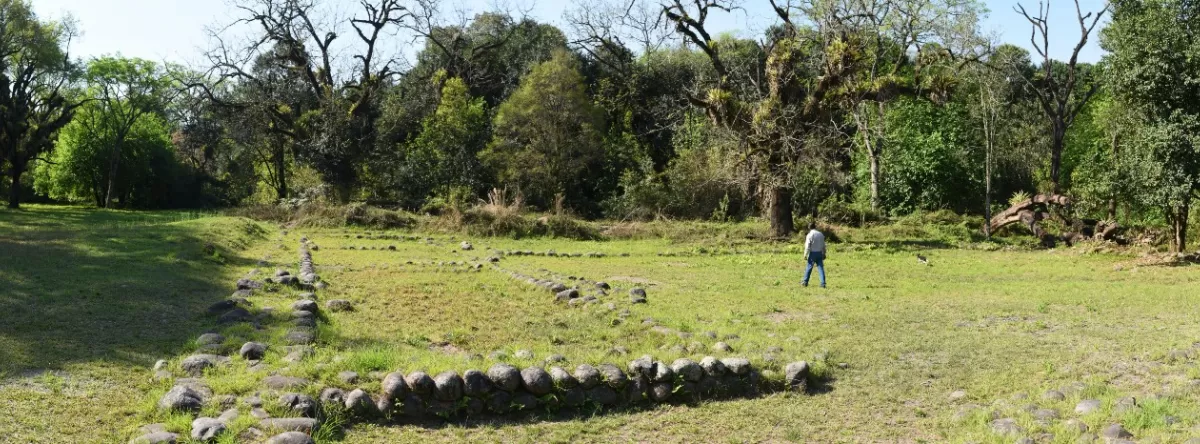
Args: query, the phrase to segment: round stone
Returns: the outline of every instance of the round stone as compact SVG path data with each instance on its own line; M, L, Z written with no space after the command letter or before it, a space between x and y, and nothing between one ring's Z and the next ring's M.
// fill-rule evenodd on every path
M749 374L751 367L749 360L742 358L728 358L721 360L722 364L732 373L736 375L744 375Z
M539 367L530 367L521 371L521 375L523 382L524 388L535 396L543 396L550 393L554 387L553 381L549 374L543 369Z
M192 440L203 442L213 440L219 435L225 431L227 427L226 423L218 419L204 417L200 417L192 421L191 428L191 436Z
M353 306L348 300L340 299L334 299L326 302L326 307L329 311L334 312L342 312L353 311Z
M686 358L681 358L675 360L671 365L671 369L674 374L678 375L686 381L697 382L704 376L704 372L698 363Z
M495 386L504 391L512 392L520 388L522 381L522 376L520 371L511 365L505 364L496 364L489 368L487 375Z
M711 356L707 356L701 360L700 365L707 376L717 378L724 376L727 370L724 364L716 358Z
M1101 401L1093 399L1089 399L1081 401L1076 405L1075 409L1075 413L1082 415L1085 415L1096 411L1100 409L1101 405Z
M597 367L597 369L603 382L613 389L623 389L628 380L623 372L619 368L614 365L605 363Z
M1101 433L1101 437L1109 439L1122 439L1131 438L1134 436L1129 432L1120 424L1110 424L1102 429Z
M556 366L550 368L549 373L555 387L561 390L573 388L579 385L578 380L567 371L561 367Z
M480 370L467 370L463 375L463 379L464 385L463 389L464 395L472 397L483 397L492 390L492 383Z
M354 384L358 382L359 378L358 372L346 370L338 373L337 378L342 382L346 384Z
M407 375L406 380L407 387L410 392L422 397L426 397L433 394L436 388L436 384L428 374L422 371L417 371Z
M241 348L239 352L243 359L250 360L258 360L263 358L268 347L266 344L255 342L246 342Z
M464 389L464 380L454 371L445 371L434 377L435 389L435 398L441 401L456 401L463 397Z
M587 364L582 364L577 367L573 375L583 389L590 389L597 385L601 382L601 375L595 367Z
M732 347L727 344L728 343L722 342L718 342L712 346L712 350L718 352L728 353L733 351Z
M388 374L384 377L381 385L383 397L390 400L403 399L407 393L407 382L404 375L398 372L393 372Z
M654 383L651 387L650 394L651 399L656 402L665 402L671 397L673 388L671 384L666 382Z
M1055 390L1049 390L1044 392L1042 396L1042 400L1055 402L1065 400L1065 396L1062 392Z
M274 436L267 441L266 444L315 444L315 441L306 433L295 431L291 431Z

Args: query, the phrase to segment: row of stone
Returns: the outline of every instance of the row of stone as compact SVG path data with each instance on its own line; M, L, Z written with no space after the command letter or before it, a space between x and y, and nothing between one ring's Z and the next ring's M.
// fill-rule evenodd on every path
M199 379L178 379L171 389L158 402L159 408L168 411L199 411L212 393ZM200 377L206 369L231 363L229 358L218 354L203 352L223 352L225 338L218 333L210 332L201 335L197 340L199 353L189 356L181 361L181 370L194 377ZM284 338L290 344L306 346L315 341L317 303L315 293L309 292L300 294L301 299L291 304L294 326ZM250 279L258 270L249 272L250 277L239 279L234 297L209 306L207 311L210 315L227 309L219 320L224 321L250 319L250 314L244 307L251 305L246 298L252 295L254 290L262 287L262 283ZM300 278L294 278L285 270L277 270L271 281L282 284L295 284L310 286L319 281L307 239L302 237L299 250L299 266ZM217 418L199 417L192 422L191 438L196 441L206 442L216 438L238 414L234 408ZM267 442L279 444L314 442L307 434L287 426L286 420L282 425L274 423L272 428L289 430L272 438ZM142 435L134 438L131 442L144 443L177 442L178 436L165 430L152 427L144 429ZM243 344L238 353L254 367L263 358L268 348L266 344L252 341ZM335 311L349 310L353 307L345 300L330 300L326 306ZM166 362L161 360L155 364L156 378L169 377L170 373L165 368ZM314 420L306 431L310 433L315 424Z
M599 302L600 298L608 295L608 291L613 290L611 285L604 281L593 282L585 279L572 276L567 277L566 281L576 281L571 287L562 282L563 278L543 269L542 271L552 275L551 279L540 278L514 271L501 269L496 268L511 278L529 285L545 289L554 295L554 301L567 304L573 306ZM630 302L635 304L648 302L645 289L636 287L629 290ZM585 296L584 291L589 292Z

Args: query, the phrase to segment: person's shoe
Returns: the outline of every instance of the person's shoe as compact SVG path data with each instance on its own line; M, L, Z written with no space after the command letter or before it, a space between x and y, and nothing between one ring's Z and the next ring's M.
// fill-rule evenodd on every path
M800 283L801 287L807 287L808 285L808 283L806 282L802 282Z
M826 286L825 284L821 284L820 287L821 288L823 289L827 287Z

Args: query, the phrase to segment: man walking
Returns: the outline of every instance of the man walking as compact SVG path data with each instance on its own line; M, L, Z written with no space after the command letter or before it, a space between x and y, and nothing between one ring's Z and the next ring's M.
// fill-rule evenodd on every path
M807 287L814 265L818 268L821 289L826 287L826 277L823 263L826 256L826 251L825 236L821 232L817 230L815 222L810 222L808 226L809 230L805 242L805 257L807 264L802 283L802 286Z

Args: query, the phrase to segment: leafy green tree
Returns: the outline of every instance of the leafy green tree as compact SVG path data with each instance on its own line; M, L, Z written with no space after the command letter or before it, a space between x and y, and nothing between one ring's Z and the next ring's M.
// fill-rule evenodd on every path
M1102 33L1102 46L1111 53L1106 59L1110 66L1109 77L1113 93L1122 103L1137 110L1143 119L1143 125L1132 144L1129 156L1122 156L1122 163L1129 171L1144 203L1163 209L1167 220L1172 226L1172 250L1183 251L1186 247L1190 202L1200 186L1200 99L1200 5L1180 0L1119 0L1113 3L1112 23Z
M75 77L76 68L68 56L68 44L76 32L71 21L57 22L39 20L26 0L0 0L0 158L8 163L10 184L8 204L9 208L18 208L22 195L22 176L36 159L45 159L45 154L52 150L56 132L69 123L79 103L68 97L67 91Z
M883 163L888 169L881 197L885 207L898 214L922 210L952 209L961 212L977 204L975 197L980 194L977 170L982 164L973 136L966 108L957 102L941 106L924 99L903 99L893 103L885 116L886 142L890 148L884 155Z
M168 124L162 117L155 113L142 114L131 123L121 119L122 113L114 113L102 102L92 102L80 109L74 121L63 129L51 162L38 168L35 177L35 189L55 199L79 202L90 201L101 207L113 198L119 199L124 206L145 208L170 206L171 188L178 164L174 156ZM119 136L123 139L118 161L123 168L112 170L113 141Z
M601 115L591 102L576 60L567 51L558 51L550 60L538 65L524 78L516 91L499 107L493 123L494 136L488 147L480 156L484 164L492 170L500 184L517 186L531 204L549 208L557 194L563 194L570 205L582 205L584 171L602 161L604 154Z
M137 58L101 57L88 62L86 77L89 86L88 93L97 104L89 110L89 114L98 114L83 120L84 124L89 126L88 132L94 137L108 137L104 145L109 153L108 172L102 175L108 179L103 198L96 203L100 207L111 207L118 196L118 182L122 162L126 157L122 152L131 131L145 116L164 114L169 99L168 94L174 91L163 70L154 62Z
M487 141L488 120L482 98L472 98L465 83L460 78L450 78L444 82L440 102L435 112L424 119L422 132L404 147L403 169L407 172L401 185L416 199L424 199L433 195L449 196L454 189L464 189L476 192L482 188L481 169L478 158Z

